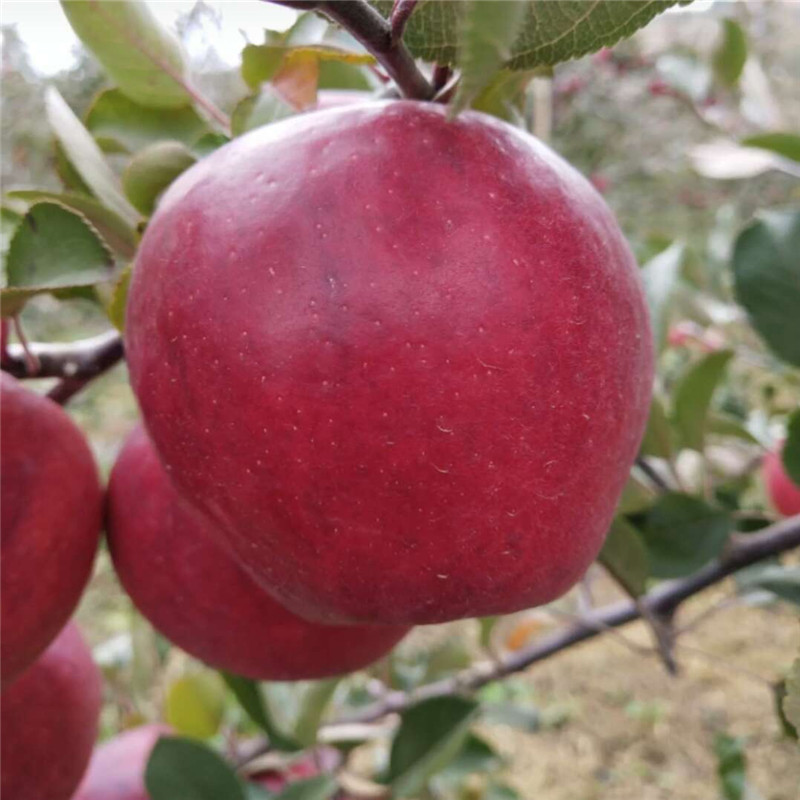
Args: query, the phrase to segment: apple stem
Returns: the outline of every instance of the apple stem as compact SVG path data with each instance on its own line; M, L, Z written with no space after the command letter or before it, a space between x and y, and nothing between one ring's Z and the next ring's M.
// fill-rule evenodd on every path
M417 66L414 59L400 38L394 39L393 25L364 0L268 0L277 4L303 10L313 10L323 14L345 29L365 47L377 60L395 82L406 98L427 100L432 98L434 93L432 86ZM395 9L399 18L396 22L396 30L402 32L415 3L396 2Z
M41 370L40 360L32 350L26 336L18 314L12 317L12 325L19 342L22 352L25 368L29 374L34 375L40 374ZM10 358L11 349L9 349L9 356Z
M405 30L406 25L417 4L418 0L394 0L394 3L390 18L391 40L393 44L397 44L402 40Z

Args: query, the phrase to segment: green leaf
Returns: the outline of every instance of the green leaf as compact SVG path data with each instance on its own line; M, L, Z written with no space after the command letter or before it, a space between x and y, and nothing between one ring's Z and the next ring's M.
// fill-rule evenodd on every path
M441 771L440 775L444 780L453 781L459 780L472 773L486 773L497 769L502 765L502 760L498 752L487 742L482 738L470 732L466 738L460 751L450 763Z
M785 683L786 693L782 704L784 713L788 721L794 728L796 732L800 733L800 656L794 662Z
M488 650L490 646L492 632L500 617L498 616L490 616L477 619L479 626L479 640L482 648Z
M719 42L712 56L712 64L717 80L725 86L732 87L738 82L744 68L747 57L747 42L745 34L740 25L731 18L722 19L722 34Z
M427 683L469 666L472 661L472 654L462 636L448 636L436 645L428 649L426 654L427 658L423 683Z
M733 355L732 351L719 351L707 355L697 362L690 365L681 378L674 395L673 420L682 446L699 452L703 451L710 405L713 394L723 377L728 363Z
M265 702L259 684L252 680L226 672L220 672L221 675L241 706L255 724L266 733L272 746L276 749L286 751L294 751L302 748L299 744L283 734L273 719Z
M656 351L659 354L663 349L667 340L670 307L677 285L686 252L685 245L680 242L676 242L660 252L643 266L640 271L650 312L650 317Z
M125 324L125 318L128 294L133 267L133 264L128 264L121 273L114 286L106 309L109 319L112 323L120 332L124 332Z
M786 682L782 680L772 683L773 697L775 705L775 711L778 718L778 722L785 737L798 740L799 736L798 732L786 716L784 708L784 702L787 695Z
M329 800L339 788L336 779L328 775L321 775L310 778L293 782L278 794L274 796L274 800Z
M54 165L56 173L64 188L70 192L84 194L91 197L93 192L70 162L64 149L58 139L53 139L53 145Z
M645 515L639 528L647 550L650 575L659 578L676 578L692 573L720 555L733 528L732 522L727 513L712 507L700 499L679 493L668 493L661 496L654 505Z
M161 142L152 145L137 153L131 160L126 168L122 178L124 190L131 203L145 216L151 215L162 192L182 173L196 162L195 158L180 142Z
M456 113L466 107L492 80L501 68L511 57L511 48L519 33L526 9L525 4L514 0L462 0L461 13L459 32L459 65L461 77L456 94L451 106L451 112Z
M769 564L760 569L749 571L737 582L740 593L744 593L759 590L771 592L782 600L800 606L800 566L785 566L774 564Z
M15 210L3 205L0 209L0 261L2 264L3 280L5 280L7 257L8 250L13 236L23 219L23 214L19 213Z
M177 732L194 738L205 739L212 737L217 733L223 717L225 708L225 694L222 682L217 674L208 670L186 674L172 682L167 689L165 704L165 719Z
M388 779L395 797L412 797L421 791L430 777L446 766L461 750L478 709L478 704L473 701L453 696L430 699L417 704L403 713L400 726L392 742Z
M304 692L297 720L294 729L294 734L297 740L304 746L310 746L316 742L317 732L324 714L340 681L340 677L331 679L315 681Z
M505 69L497 73L488 85L480 91L471 104L472 108L502 119L524 128L525 124L522 109L524 104L525 90L536 72L532 70L524 71L513 71Z
M623 491L617 506L617 513L622 515L635 514L640 513L647 509L653 502L656 496L654 492L632 471L631 475L623 488Z
M144 105L162 108L171 108L189 105L190 99L184 84L185 65L179 42L154 17L147 4L138 0L61 0L62 7L73 29L83 43L95 56L122 91L133 100Z
M536 708L524 705L518 701L516 702L493 702L483 704L481 710L481 720L487 723L504 725L528 733L538 732L542 726L541 712Z
M219 755L199 742L181 738L161 737L153 748L145 772L145 784L149 797L153 800L245 800L244 790L233 771Z
M132 153L157 142L167 140L180 142L188 147L194 145L200 138L209 133L209 128L205 121L189 106L178 108L154 108L137 103L117 88L102 91L94 100L86 116L85 125L102 147L116 151Z
M659 458L668 459L672 457L673 451L672 441L673 437L669 419L665 410L663 401L658 395L654 394L651 403L650 413L642 443L640 447L640 453L644 455L651 455Z
M714 742L714 749L717 759L717 772L719 780L720 789L725 800L744 800L746 789L746 762L743 740L721 733L716 735Z
M800 366L800 314L796 313L800 304L800 210L763 211L759 218L741 232L735 243L732 258L735 292L738 302L745 308L754 327L777 356L795 366Z
M645 593L649 569L648 552L641 535L637 529L623 518L618 517L613 520L602 549L598 557L599 561L632 597L637 597Z
M46 89L45 100L46 112L50 124L69 161L95 196L106 206L129 224L135 227L139 220L139 215L123 196L118 180L109 166L97 144L54 87L50 86Z
M508 65L516 70L552 65L588 54L609 46L631 35L661 12L676 4L677 0L599 0L589 3L579 0L526 0L524 17ZM404 41L414 56L424 60L453 65L458 61L459 34L465 3L434 0L421 0L411 16L404 35ZM387 18L391 12L393 0L369 0Z
M769 132L748 137L742 140L741 144L745 146L758 148L767 150L793 161L800 162L800 135L786 132Z
M120 216L91 197L72 193L59 193L35 189L33 190L13 190L8 193L8 197L22 200L29 204L41 201L52 201L62 206L77 212L89 222L110 248L126 259L132 258L136 251L138 240L135 230Z
M787 422L787 433L785 441L783 445L781 458L785 471L794 483L800 486L800 406L790 416Z
M761 444L758 438L748 431L743 424L733 417L719 413L709 415L706 422L706 432L717 436L741 439L749 443L759 445Z
M231 129L234 136L239 136L248 131L294 115L297 111L277 93L270 85L257 94L246 97L237 104L231 116Z
M40 293L91 286L109 278L113 260L107 248L82 216L54 202L34 203L16 229L10 242L6 262L6 285L2 290L2 316L17 314L30 297Z

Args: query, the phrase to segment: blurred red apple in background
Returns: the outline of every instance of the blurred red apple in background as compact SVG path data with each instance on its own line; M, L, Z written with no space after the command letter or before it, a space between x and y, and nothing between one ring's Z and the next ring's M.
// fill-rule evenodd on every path
M411 624L504 613L549 602L573 586L596 556L639 444L648 411L652 377L652 346L646 308L634 259L610 210L587 180L539 141L508 124L472 111L450 121L440 105L404 101L369 103L296 116L242 136L185 172L166 192L143 237L129 296L126 339L132 382L154 443L180 490L217 522L217 532L261 585L295 612L319 621Z
M4 686L35 660L66 623L77 603L90 576L101 528L102 495L93 458L83 435L60 407L53 402L25 388L4 372L0 380L2 441L0 445L2 510L1 517L2 586L1 639L2 681Z
M138 427L128 439L114 467L109 484L108 539L115 567L124 587L140 611L171 641L214 667L262 680L294 680L326 677L362 668L388 653L409 629L397 626L375 626L331 627L308 622L289 612L255 583L215 541L214 527L176 493L143 428Z
M168 726L159 724L148 724L122 732L95 748L89 766L78 790L71 800L150 800L144 782L145 769L152 750L159 738L165 735L170 735L171 730Z
M763 460L762 471L765 485L769 499L775 509L784 516L792 516L800 513L800 486L794 483L786 471L782 462L781 449L767 453Z
M68 800L79 783L89 760L96 737L101 704L101 676L77 628L70 623L35 662L10 685L4 688L0 697L2 709L2 738L0 746L0 794L4 800Z

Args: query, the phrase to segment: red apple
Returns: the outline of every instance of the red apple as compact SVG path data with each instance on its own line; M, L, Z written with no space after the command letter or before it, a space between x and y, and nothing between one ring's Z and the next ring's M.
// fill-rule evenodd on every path
M800 513L800 488L788 475L782 463L781 450L767 453L762 464L763 477L768 496L774 508L783 516L792 516Z
M101 703L101 676L75 625L69 624L35 662L12 684L4 688L0 700L2 708L2 739L0 758L0 787L3 800L68 800L79 783L89 760L96 736Z
M2 680L4 685L30 665L53 639L71 615L89 578L101 530L102 495L93 458L83 435L60 407L51 401L23 387L4 372L0 380L2 442L1 446L2 608L0 623L2 627Z
M148 724L122 732L95 749L85 775L77 792L71 800L149 800L150 796L145 788L144 777L147 763L151 752L157 741L163 736L171 734L171 729L167 726L159 724Z
M295 680L320 678L358 670L386 654L409 630L398 626L374 626L334 627L307 622L282 607L244 572L232 557L216 543L214 527L177 494L142 427L129 437L114 467L109 485L108 539L117 574L137 607L162 634L191 654L217 668L261 680Z
M183 174L166 192L144 235L129 295L127 344L132 381L153 440L180 489L217 522L217 532L254 577L289 608L311 619L412 624L510 612L554 600L578 580L599 550L639 443L649 408L653 345L635 261L609 208L586 180L541 142L502 121L471 111L451 121L440 105L402 101L369 103L300 115L241 136Z

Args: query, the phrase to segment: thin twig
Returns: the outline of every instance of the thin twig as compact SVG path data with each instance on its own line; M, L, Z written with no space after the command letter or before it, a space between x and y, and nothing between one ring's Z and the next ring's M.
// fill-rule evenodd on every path
M40 368L40 363L38 357L32 352L30 343L28 341L18 314L12 317L12 324L16 335L19 341L22 351L26 369L31 373L35 374L39 372Z
M650 464L644 456L640 456L636 458L635 463L659 491L664 492L669 492L671 489L664 479L659 474Z
M402 40L393 41L391 25L384 17L364 0L320 0L309 2L294 0L268 0L277 4L305 10L314 10L323 14L345 29L365 47L376 58L407 98L429 100L433 95L433 88L418 67Z
M9 345L7 359L3 366L4 370L18 378L63 378L47 395L56 402L63 404L92 380L112 367L124 357L124 349L122 339L116 331L110 331L94 337L70 343L28 343L28 351L39 362L33 370L22 345Z
M437 94L446 86L452 75L452 71L449 65L437 63L434 67L432 78L434 94L434 96Z
M657 616L672 615L682 602L748 565L800 546L800 515L781 521L737 541L726 553L724 558L713 562L687 578L663 583L641 598L639 603L630 600L608 605L587 616L584 620L570 627L539 638L530 645L495 663L479 663L451 677L428 684L412 692L393 691L380 701L370 705L348 718L339 722L369 722L403 710L424 699L455 694L461 691L472 691L511 674L522 671L532 665L581 642L596 637L607 629L619 627L640 618L643 607Z

